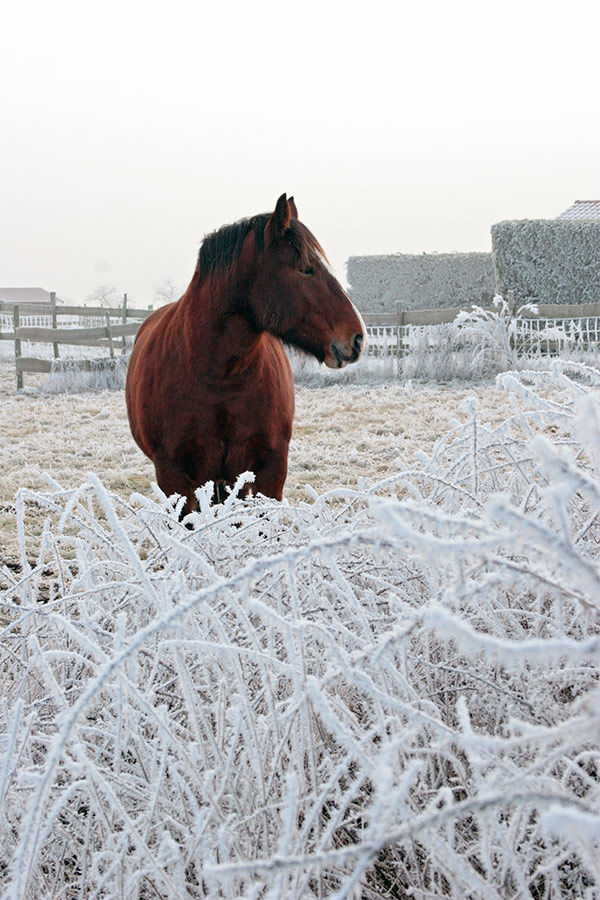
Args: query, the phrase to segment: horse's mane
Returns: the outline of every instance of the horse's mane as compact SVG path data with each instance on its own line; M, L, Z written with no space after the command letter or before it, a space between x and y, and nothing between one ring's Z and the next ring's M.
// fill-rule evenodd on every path
M264 247L264 232L271 213L262 213L222 227L204 237L199 253L195 276L196 283L205 278L218 273L225 275L233 269L240 255L242 246L247 235L253 231L258 253L262 254ZM306 227L296 220L291 220L290 226L285 233L285 239L297 254L299 261L307 263L310 250L326 259L325 253L317 240Z

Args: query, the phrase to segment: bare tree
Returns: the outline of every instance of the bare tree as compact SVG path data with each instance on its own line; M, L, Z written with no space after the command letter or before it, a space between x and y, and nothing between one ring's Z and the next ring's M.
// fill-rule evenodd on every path
M114 285L104 284L97 287L87 296L86 301L94 305L101 306L107 308L120 306L122 299L122 295L120 295Z
M168 304L179 299L183 292L180 286L171 279L169 278L164 278L162 282L155 288L154 297L154 306L156 307Z

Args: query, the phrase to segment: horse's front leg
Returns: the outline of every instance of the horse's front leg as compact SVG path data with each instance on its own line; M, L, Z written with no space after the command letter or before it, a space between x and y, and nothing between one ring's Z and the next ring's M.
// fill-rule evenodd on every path
M177 494L187 499L182 511L182 516L189 514L197 509L197 501L194 490L201 485L194 485L192 480L180 465L168 458L155 456L154 461L157 482L160 488L167 497Z
M284 447L264 451L256 461L253 469L255 476L255 482L247 486L246 493L260 494L281 501L283 494L283 489L287 474L288 464L288 447L287 442Z

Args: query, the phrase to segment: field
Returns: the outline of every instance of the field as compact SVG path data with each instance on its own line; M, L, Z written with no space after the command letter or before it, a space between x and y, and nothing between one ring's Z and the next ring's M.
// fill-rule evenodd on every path
M229 500L217 509L201 491L199 510L184 527L170 503L153 490L153 468L129 438L122 391L48 395L35 388L16 395L12 366L0 365L0 663L4 700L0 721L0 880L6 898L384 898L594 898L598 890L598 638L600 583L600 373L580 365L558 363L552 373L509 374L490 382L438 385L395 381L300 386L285 503Z
M291 504L308 499L307 484L319 493L341 487L357 488L361 479L380 480L395 473L399 464L414 465L418 453L431 451L456 418L466 418L460 407L468 397L475 397L485 410L486 420L496 426L510 414L512 403L510 396L495 389L494 381L452 387L389 381L377 384L334 384L324 387L298 386L296 399L297 407L285 495ZM13 364L0 365L0 559L13 563L18 560L13 498L20 486L40 491L48 487L47 474L64 488L74 488L84 481L88 472L99 474L105 486L125 498L135 491L150 495L154 472L153 466L132 441L126 415L123 392L41 393L34 386L43 382L43 377L28 375L26 391L17 393ZM28 531L39 532L34 509Z

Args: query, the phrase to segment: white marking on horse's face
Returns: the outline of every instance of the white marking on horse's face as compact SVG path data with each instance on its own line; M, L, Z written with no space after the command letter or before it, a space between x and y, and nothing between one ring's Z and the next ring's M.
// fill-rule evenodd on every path
M368 336L366 326L361 314L359 310L350 297L345 289L342 287L346 296L354 311L360 323L360 327L363 335L363 343L360 352L359 359L363 355L366 348L368 344Z
M360 312L346 292L346 295L354 310L358 318L360 323L363 336L363 342L361 350L361 357L368 345L368 336L365 323Z
M360 353L360 356L362 356L368 344L368 336L365 323L360 312L341 283L335 271L326 258L319 254L318 258L326 270L335 278L355 313L360 323L360 327L363 335L363 342ZM337 363L326 363L326 365L330 365L330 367L337 367ZM347 364L344 362L342 368Z
M335 271L327 259L323 256L319 254L319 259L324 267L336 280L341 286L341 283Z

